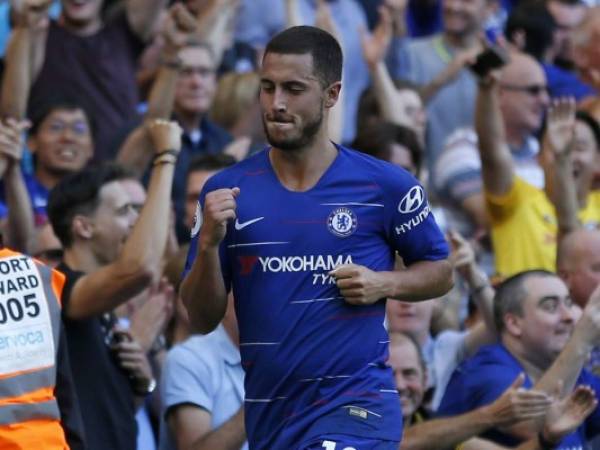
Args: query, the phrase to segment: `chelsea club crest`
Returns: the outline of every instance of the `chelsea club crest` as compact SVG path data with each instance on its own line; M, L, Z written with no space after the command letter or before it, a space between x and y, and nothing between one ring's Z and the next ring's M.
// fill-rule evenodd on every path
M340 207L331 212L327 221L327 225L330 232L339 237L347 237L354 233L357 227L357 218L355 213L351 209L344 207Z

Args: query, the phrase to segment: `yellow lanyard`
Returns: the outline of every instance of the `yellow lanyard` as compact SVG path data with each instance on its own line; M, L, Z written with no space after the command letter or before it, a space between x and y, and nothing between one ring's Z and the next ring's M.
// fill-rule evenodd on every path
M433 44L434 49L442 61L447 64L451 61L453 57L444 44L441 36L439 36L434 39Z

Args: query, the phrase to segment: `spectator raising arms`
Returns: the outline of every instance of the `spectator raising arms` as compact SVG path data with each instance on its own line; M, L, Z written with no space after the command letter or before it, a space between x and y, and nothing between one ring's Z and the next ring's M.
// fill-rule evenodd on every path
M123 170L113 166L87 169L64 180L52 191L49 203L49 216L53 227L65 250L64 261L58 268L68 276L63 299L64 305L63 313L78 398L85 405L84 422L90 449L130 450L136 446L136 431L134 397L142 398L155 387L150 369L142 348L130 335L115 330L112 310L149 286L151 282L158 279L166 246L169 226L169 197L176 158L179 151L181 130L176 124L156 120L149 127L155 155L147 199L139 217L121 181L128 176Z

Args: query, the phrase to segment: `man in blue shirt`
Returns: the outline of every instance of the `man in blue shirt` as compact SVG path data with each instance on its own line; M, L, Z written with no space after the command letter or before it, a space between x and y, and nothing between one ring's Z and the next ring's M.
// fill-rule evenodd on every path
M582 368L594 344L600 343L600 288L593 293L580 319L575 326L576 313L566 286L554 273L538 270L533 270L513 275L498 288L495 299L495 321L501 337L499 344L483 347L476 355L459 366L452 376L438 411L440 415L456 415L493 402L520 373L524 372L526 376L524 386L556 395L557 386L563 386L560 396L569 394L576 385L589 385L595 391L596 397L600 397L600 380ZM600 408L596 409L577 430L552 447L561 450L586 448L585 443L600 432ZM541 424L531 423L495 429L482 436L501 444L511 446L535 435Z
M334 37L316 27L292 27L274 37L266 47L262 68L260 101L263 111L263 121L270 148L210 178L202 192L188 260L188 272L180 289L194 330L205 333L215 328L225 312L227 290L233 288L240 333L240 349L245 372L245 421L250 448L259 450L322 449L398 449L402 426L398 395L390 368L386 366L388 337L383 325L386 297L414 301L439 296L448 291L452 284L447 245L433 218L422 187L407 171L332 143L328 138L329 111L336 103L341 88L342 52ZM396 252L400 254L407 268L394 272Z

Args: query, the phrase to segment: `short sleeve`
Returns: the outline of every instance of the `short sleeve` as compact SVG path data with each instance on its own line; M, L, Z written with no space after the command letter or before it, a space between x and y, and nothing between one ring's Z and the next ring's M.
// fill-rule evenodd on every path
M426 260L432 261L446 259L448 255L448 247L446 241L435 220L424 189L409 173L400 173L388 185L383 187L385 202L384 217L387 237L394 249L399 253L406 265L419 261Z
M83 272L74 271L69 268L66 264L62 263L57 266L56 270L61 273L65 276L64 284L62 287L62 293L61 298L63 317L64 319L70 300L72 290L74 286L81 277L85 275Z
M456 369L451 377L437 412L438 416L451 416L463 414L494 402L511 385L520 372L519 368L498 364L488 364L480 366L475 370L471 370L470 364L463 364ZM523 387L531 387L530 379L526 379Z
M168 353L163 371L161 391L164 418L172 407L183 404L192 404L211 412L215 406L212 394L215 390L212 385L214 377L209 364L199 355L184 346L177 346ZM186 341L188 346L190 341Z
M441 333L435 340L432 364L433 364L434 382L435 390L432 405L433 410L437 409L440 403L452 374L456 367L460 365L467 355L466 344L466 337L469 332L459 332L448 330Z
M184 271L182 278L188 273L192 266L197 254L198 248L198 240L202 225L203 219L203 211L205 199L207 193L220 188L214 181L214 177L208 180L200 194L197 205L192 225L190 246L188 252ZM228 232L225 238L219 248L219 254L222 274L227 291L230 291L231 281L231 269L227 249L227 243L230 232L228 226Z
M459 130L449 137L442 153L439 157L435 167L435 185L437 190L450 201L459 205L467 198L483 191L483 186L481 174L481 163L477 148L477 138L473 131L469 130Z
M514 175L512 185L508 192L502 195L494 195L488 192L485 192L485 197L487 208L493 223L500 223L509 218L516 210L521 202L526 190L526 184L518 177Z

